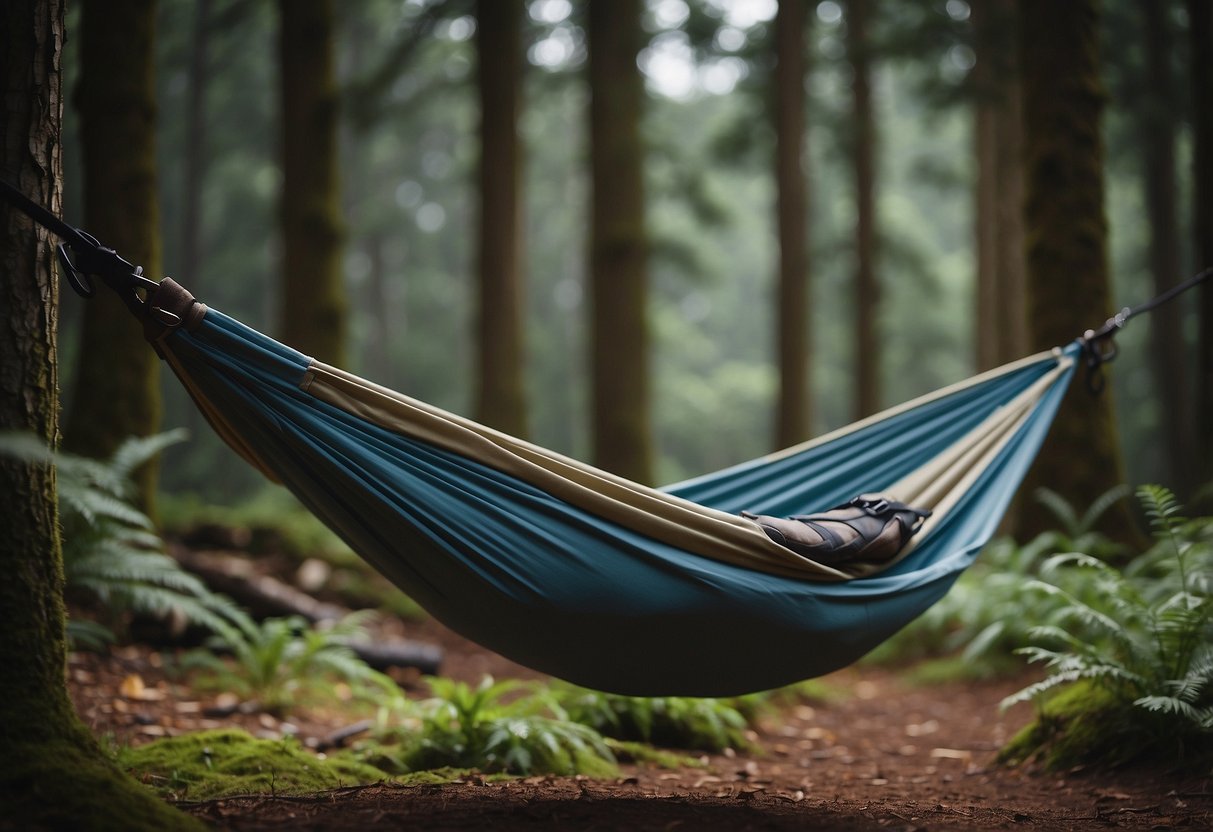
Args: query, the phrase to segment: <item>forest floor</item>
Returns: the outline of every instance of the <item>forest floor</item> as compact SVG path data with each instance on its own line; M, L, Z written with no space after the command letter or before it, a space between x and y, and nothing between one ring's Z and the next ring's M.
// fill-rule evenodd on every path
M754 752L702 756L703 767L672 769L623 764L620 777L608 780L545 776L500 781L471 776L443 785L378 784L345 788L308 796L246 796L177 805L218 828L241 830L551 830L886 830L1061 829L1068 830L1213 828L1213 776L1144 769L1116 771L1076 770L1057 775L996 764L996 750L1032 716L1026 705L1001 714L997 703L1030 679L918 686L889 671L860 667L824 679L841 694L827 702L792 705L759 723ZM268 738L294 732L305 744L349 723L348 714L317 712L292 713L290 723L259 713L210 716L217 694L192 689L184 677L168 672L159 652L137 645L70 655L68 683L82 717L98 735L133 744L202 728L238 726ZM486 672L496 678L537 678L536 674L465 640L430 621L393 626L409 637L438 644L446 651L442 674L477 683ZM407 674L398 680L407 688L421 681Z

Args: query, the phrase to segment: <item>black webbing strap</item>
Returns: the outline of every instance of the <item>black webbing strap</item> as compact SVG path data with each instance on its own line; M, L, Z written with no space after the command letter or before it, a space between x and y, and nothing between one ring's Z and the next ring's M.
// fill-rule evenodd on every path
M57 251L64 273L73 289L82 297L89 298L96 294L92 277L98 277L108 286L138 315L142 306L139 290L147 291L156 288L157 283L143 276L142 267L131 264L112 249L105 247L91 235L62 221L47 209L33 201L7 182L0 180L0 198L61 239Z
M1113 339L1130 318L1152 311L1213 276L1213 267L1208 267L1199 273L1135 307L1126 307L1109 319L1097 330L1087 330L1081 338L1087 371L1086 383L1089 391L1096 396L1104 390L1105 382L1102 372L1102 365L1115 359L1119 352Z

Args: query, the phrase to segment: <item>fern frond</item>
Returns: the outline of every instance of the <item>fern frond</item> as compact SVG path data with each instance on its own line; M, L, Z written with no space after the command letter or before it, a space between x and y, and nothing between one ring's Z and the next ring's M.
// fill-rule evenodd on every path
M188 437L188 431L183 428L175 429L145 437L129 437L123 441L111 456L108 462L110 467L116 475L122 478L128 478L134 470L151 460L169 446L185 441Z
M1082 532L1077 512L1069 501L1057 492L1041 486L1033 494L1035 500L1046 508L1056 519L1061 526L1070 537L1074 537Z

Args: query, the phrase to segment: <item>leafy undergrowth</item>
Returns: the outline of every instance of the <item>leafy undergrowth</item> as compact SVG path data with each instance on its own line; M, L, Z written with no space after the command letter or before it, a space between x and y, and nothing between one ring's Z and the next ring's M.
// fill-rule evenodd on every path
M1149 485L1138 492L1154 531L1154 545L1121 570L1085 553L1071 552L1050 557L1027 591L1053 599L1059 605L1049 620L1031 630L1032 646L1020 651L1048 668L1047 678L1004 700L1004 707L1027 700L1040 702L1037 720L1014 739L1003 756L1010 761L1038 760L1051 769L1086 763L1113 765L1141 758L1172 765L1213 765L1213 518L1183 520L1177 501L1167 489Z
M270 794L281 795L310 793L328 789L387 780L390 775L368 763L343 755L321 757L308 752L293 739L269 740L257 739L240 729L217 729L164 739L139 747L117 749L118 764L163 796L179 800L203 800L239 794Z

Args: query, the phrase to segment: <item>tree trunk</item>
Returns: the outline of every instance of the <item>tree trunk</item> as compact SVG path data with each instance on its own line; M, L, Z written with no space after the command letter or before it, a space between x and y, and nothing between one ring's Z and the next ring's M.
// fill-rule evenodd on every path
M156 175L155 132L154 32L156 8L154 0L89 0L83 4L80 27L80 80L76 92L83 152L84 227L100 241L143 269L152 280L161 277L160 235ZM73 391L64 431L66 447L76 452L99 457L109 456L130 435L150 435L158 429L161 413L158 358L146 343L140 326L116 295L101 286L84 311ZM136 475L140 503L150 514L153 510L156 466L149 462Z
M879 308L879 287L875 272L877 237L875 227L875 129L871 91L871 66L867 27L869 6L868 0L848 0L846 8L847 48L852 70L853 116L853 167L855 179L856 233L854 368L855 385L854 398L855 418L861 418L878 411L880 403L879 384L881 352L877 338L877 323Z
M781 0L775 20L776 62L774 81L774 116L776 135L776 177L778 193L778 227L780 250L778 294L778 359L780 386L776 425L776 447L787 447L805 439L811 434L809 290L807 191L804 166L805 150L805 46L806 0Z
M1018 74L1013 38L1015 10L1013 0L981 0L971 5L977 61L972 74L975 117L974 134L978 176L976 191L976 320L975 343L978 369L985 370L1021 358L1027 350L1027 326L1024 291L1021 142L1021 114Z
M0 767L0 803L4 808L3 824L18 828L163 829L202 828L198 823L172 809L118 771L77 718L64 685L65 643L62 558L59 543L54 469L19 463L0 458L0 526L4 531L4 545L0 547L0 619L6 635L0 641L0 728L4 750ZM0 430L31 431L52 444L57 440L57 384L56 339L58 301L52 241L23 217L0 203L0 387ZM0 83L4 100L3 140L0 144L0 176L36 201L60 212L63 0L10 0L0 5Z
M281 98L281 152L283 183L280 209L282 226L281 337L284 342L306 354L332 364L345 364L347 306L341 268L341 236L337 143L337 93L334 65L334 6L332 0L279 0L281 27L279 46Z
M1106 245L1107 227L1104 214L1103 151L1100 129L1104 98L1099 76L1098 15L1094 0L1076 0L1060 4L1042 0L1028 0L1020 5L1019 43L1023 73L1027 259L1032 347L1041 350L1065 344L1108 317L1111 309ZM1027 494L1033 486L1048 486L1081 508L1124 479L1110 391L1096 398L1079 381L1069 392L1029 478ZM1028 502L1022 519L1027 532L1039 531L1055 523L1035 501ZM1110 533L1126 540L1136 536L1127 510L1106 515Z
M1137 110L1143 158L1144 192L1149 231L1149 263L1155 294L1161 294L1179 282L1180 270L1175 163L1175 104L1170 93L1174 83L1170 69L1173 44L1168 22L1169 8L1163 3L1139 0L1146 51L1147 95ZM1186 461L1192 450L1188 417L1191 411L1187 358L1182 339L1182 304L1170 303L1159 308L1149 316L1151 358L1156 397L1162 412L1162 479L1184 498L1190 495L1195 485Z
M1193 139L1192 237L1196 270L1213 267L1213 56L1213 4L1208 0L1188 0L1190 38ZM1206 281L1199 289L1199 342L1197 400L1194 410L1196 428L1194 481L1203 484L1213 482L1213 281Z
M999 230L995 243L998 280L997 294L1002 311L1001 319L997 329L999 341L997 360L999 364L1010 362L1027 354L1029 348L1023 206L1024 202L1023 135L1021 73L1014 46L1014 23L1017 12L1015 0L998 0L999 19L1005 27L1001 46L1006 61L1002 85L1002 105L995 112L997 143L997 218Z
M203 252L202 241L202 192L207 153L206 146L206 99L209 80L209 36L211 0L196 0L189 70L183 202L178 281L197 295L201 295L198 279Z
M975 239L975 296L976 318L974 337L977 370L985 370L999 365L999 345L998 328L1000 324L998 258L999 216L998 161L999 139L997 119L999 68L997 64L997 30L986 16L990 4L979 1L970 4L976 60L970 76L974 98L974 150L976 166L976 178L974 195Z
M641 42L639 0L590 0L588 18L592 189L590 278L593 459L596 464L637 482L652 482L649 398L647 299L647 241L644 212L643 157L639 128L644 85L636 62Z
M521 0L479 0L477 7L478 82L481 108L480 213L479 241L477 335L478 363L475 413L477 420L516 436L526 435L526 411L523 379L524 343L522 328L523 289L520 268L521 213L519 208L520 146L517 129L522 64L521 25L524 9Z

